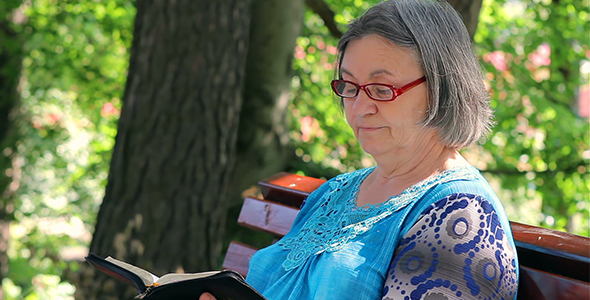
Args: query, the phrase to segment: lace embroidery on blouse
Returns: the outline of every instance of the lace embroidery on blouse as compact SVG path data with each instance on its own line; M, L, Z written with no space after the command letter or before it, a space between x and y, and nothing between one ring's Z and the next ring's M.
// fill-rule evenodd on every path
M289 271L299 266L310 257L326 251L331 252L339 250L350 240L365 233L373 227L376 223L421 197L426 191L439 184L459 179L474 180L475 176L468 167L462 167L446 170L435 176L418 183L408 188L398 195L390 197L387 201L376 205L368 204L361 207L356 206L356 198L360 185L367 176L376 168L372 167L354 172L340 175L330 182L330 190L318 199L322 203L305 223L299 232L292 237L281 240L278 244L285 250L291 250L282 265L285 270Z

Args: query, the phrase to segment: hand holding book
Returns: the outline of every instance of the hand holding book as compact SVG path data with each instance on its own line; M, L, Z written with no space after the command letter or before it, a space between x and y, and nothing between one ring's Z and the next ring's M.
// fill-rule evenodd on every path
M217 271L187 274L181 273L171 273L159 277L145 270L122 261L109 257L104 259L91 252L85 259L98 270L120 281L128 284L136 288L138 292L136 299L153 300L173 299L182 300L193 300L200 296L199 300L267 300L262 296L256 290L247 284L242 276L236 272L231 270Z
M217 300L212 294L205 292L207 293L202 294L199 299L200 300Z

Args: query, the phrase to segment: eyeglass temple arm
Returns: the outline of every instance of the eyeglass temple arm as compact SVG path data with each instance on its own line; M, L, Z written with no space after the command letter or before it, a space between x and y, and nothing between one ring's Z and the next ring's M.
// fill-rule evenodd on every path
M426 81L426 79L424 76L420 78L400 88L400 90L402 93Z

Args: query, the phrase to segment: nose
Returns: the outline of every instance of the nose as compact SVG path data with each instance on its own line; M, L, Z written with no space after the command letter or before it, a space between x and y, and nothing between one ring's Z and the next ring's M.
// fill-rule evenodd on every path
M377 107L376 102L369 97L365 89L362 89L354 100L353 104L353 114L360 116L374 114L378 111Z

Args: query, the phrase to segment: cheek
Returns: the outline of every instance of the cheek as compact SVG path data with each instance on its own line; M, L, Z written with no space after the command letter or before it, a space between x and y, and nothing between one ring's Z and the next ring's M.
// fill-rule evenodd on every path
M428 108L429 106L427 102L425 100L424 104L417 107L415 114L416 114L417 120L419 123L423 122L426 118L428 114Z
M405 107L403 114L406 118L410 119L417 124L422 122L426 117L428 113L428 109L429 105L426 96L423 97L413 98L411 104Z
M420 90L420 97L416 99L417 109L418 112L424 117L428 114L429 104L427 93L427 89L424 87L420 87L419 92Z
M346 119L350 126L352 126L352 122L354 122L354 114L352 111L353 102L351 101L344 100L343 103L344 112Z
M427 114L428 106L426 103L420 103L414 107L413 108L411 113L414 118L415 120L416 118L419 122L423 121Z

